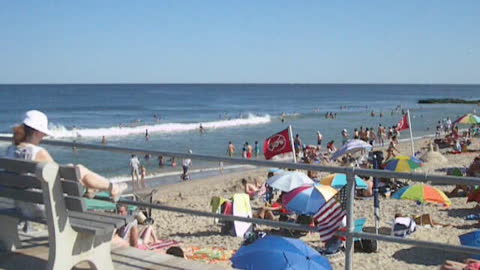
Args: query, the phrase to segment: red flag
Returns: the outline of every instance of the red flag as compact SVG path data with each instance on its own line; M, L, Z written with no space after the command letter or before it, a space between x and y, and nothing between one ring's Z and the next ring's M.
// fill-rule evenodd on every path
M403 118L400 121L397 125L396 128L396 130L400 131L404 130L409 129L410 125L408 119L408 114L404 114Z
M289 130L288 128L286 129L273 135L265 140L264 145L264 155L267 160L268 160L277 155L280 154L291 152L293 152L293 149L290 138Z

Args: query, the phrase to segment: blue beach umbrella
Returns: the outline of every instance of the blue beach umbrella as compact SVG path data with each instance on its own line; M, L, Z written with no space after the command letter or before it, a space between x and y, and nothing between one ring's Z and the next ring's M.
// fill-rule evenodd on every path
M331 270L333 269L328 260L312 248L307 245L301 240L276 236L266 236L266 237L258 239L252 244L241 247L231 259L234 268L253 270L263 270L267 269L284 270L304 269L315 270Z
M320 182L320 183L325 185L329 185L335 188L336 189L340 189L347 184L346 174L334 173L336 174L331 174L323 178ZM368 185L364 180L357 176L355 176L356 188L363 189L367 189Z

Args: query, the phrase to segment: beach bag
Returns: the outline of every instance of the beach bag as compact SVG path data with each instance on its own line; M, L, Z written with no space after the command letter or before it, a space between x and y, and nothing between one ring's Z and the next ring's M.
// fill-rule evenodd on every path
M413 219L408 217L409 221L408 225L404 225L407 223L398 222L397 220L402 219L407 219L405 218L396 218L395 221L392 232L394 236L399 237L405 237L411 234L416 231L416 225Z

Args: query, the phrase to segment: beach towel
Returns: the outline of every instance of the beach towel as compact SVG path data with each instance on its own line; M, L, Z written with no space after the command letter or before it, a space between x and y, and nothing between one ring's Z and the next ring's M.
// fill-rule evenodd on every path
M242 193L238 193L233 196L233 216L247 217L252 218L252 212L250 204L250 200L248 194ZM243 237L246 232L252 229L252 224L247 222L234 221L234 225L235 231L237 237Z
M205 263L214 264L224 262L228 262L234 254L235 254L236 250L229 250L224 248L218 247L203 247L192 246L188 247L182 247L186 258L190 260L200 261Z
M177 241L175 240L161 239L156 242L148 246L141 248L142 249L155 251L156 252L165 253L168 248L175 246L179 246L182 242Z

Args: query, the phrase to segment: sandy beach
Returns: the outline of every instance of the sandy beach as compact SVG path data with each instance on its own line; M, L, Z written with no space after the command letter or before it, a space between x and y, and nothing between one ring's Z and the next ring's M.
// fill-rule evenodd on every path
M410 236L411 239L425 240L451 244L459 245L459 235L478 229L477 221L466 221L464 217L475 212L473 203L467 204L465 197L451 197L452 205L449 209L439 205L428 204L423 206L418 206L412 201L389 199L381 197L381 212L380 233L389 234L394 215L397 211L405 215L431 214L433 220L451 226L418 226L417 231ZM241 172L198 180L162 186L158 190L154 199L162 204L191 209L210 211L210 200L212 196L232 197L234 193L242 193L241 179L246 178L250 183L255 179L266 181L267 168L262 168L245 172ZM219 225L215 225L213 219L187 215L164 211L154 211L155 226L158 236L163 239L173 239L182 242L184 246L217 247L229 249L238 249L244 239L221 234ZM455 260L462 260L468 257L460 254L450 254L436 250L419 248L391 243L381 242L377 253L368 253L354 252L354 269L421 269L437 269L446 259ZM448 154L444 148L441 152L446 159L444 163L436 159L426 163L416 171L425 173L445 175L444 169L450 167L459 167L468 166L478 153L470 152L456 155ZM373 200L355 200L355 218L367 217L366 231L374 231ZM313 233L301 238L314 248L320 248L324 245L319 239L318 235ZM329 258L335 269L344 269L344 254ZM403 142L398 147L402 154L408 155L410 151L410 142ZM415 141L415 150L426 147L430 139L423 139ZM480 149L478 139L474 139L470 149L475 150ZM454 186L438 185L437 187L444 191L451 191ZM262 207L260 200L252 201L252 208ZM260 230L267 232L272 229L265 226L258 226Z

